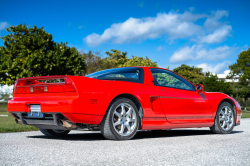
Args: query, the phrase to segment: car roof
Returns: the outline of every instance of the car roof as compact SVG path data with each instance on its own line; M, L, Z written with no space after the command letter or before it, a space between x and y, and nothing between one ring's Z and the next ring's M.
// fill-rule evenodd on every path
M126 68L133 67L146 68L151 68L162 69L172 71L170 70L165 68L155 67L141 66L128 66L126 67L117 67L120 68Z

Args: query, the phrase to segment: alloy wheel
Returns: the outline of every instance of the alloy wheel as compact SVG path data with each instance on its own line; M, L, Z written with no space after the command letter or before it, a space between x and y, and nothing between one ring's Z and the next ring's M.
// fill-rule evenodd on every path
M134 132L134 131L136 128L137 120L136 113L132 106L130 104L126 103L120 103L115 109L113 113L112 120L113 126L115 130L119 135L123 136L127 136Z
M222 108L219 113L219 121L220 125L223 130L227 131L231 129L234 123L233 124L234 120L233 111L229 106L226 106L222 107Z

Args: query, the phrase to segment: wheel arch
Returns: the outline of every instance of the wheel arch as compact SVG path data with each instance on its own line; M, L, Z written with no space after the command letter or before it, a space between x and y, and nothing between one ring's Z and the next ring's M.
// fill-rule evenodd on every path
M139 129L143 128L142 127L143 110L143 109L142 105L139 99L135 96L131 94L127 93L123 93L121 94L120 94L114 97L109 104L107 109L106 112L107 112L110 107L115 100L119 98L126 98L131 100L136 106L137 107L140 119Z
M223 102L227 102L231 104L233 107L233 109L235 117L234 120L236 125L236 119L237 115L236 110L236 106L233 100L229 99L230 98L226 98L222 100L221 100L217 107L216 111L214 115L214 119L215 118L216 114L218 110L218 109Z

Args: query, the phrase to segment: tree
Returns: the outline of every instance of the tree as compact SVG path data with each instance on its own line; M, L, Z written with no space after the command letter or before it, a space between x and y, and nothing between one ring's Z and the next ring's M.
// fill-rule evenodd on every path
M118 50L111 49L112 52L108 52L107 50L106 54L109 56L107 58L103 58L109 60L111 62L117 67L123 67L123 66L128 60L127 56L127 52L122 52Z
M237 62L232 65L229 66L230 70L229 77L233 77L236 75L240 76L239 77L239 84L240 88L238 88L238 95L243 98L243 103L245 111L246 109L246 101L248 97L250 97L249 89L250 73L250 48L247 49L249 50L241 52L238 56Z
M102 58L100 62L100 69L102 70L114 68L118 67L122 67L122 64L126 62L127 59L126 54L127 56L127 52L122 52L118 50L111 49L112 52L108 52L107 50L106 55L107 53L108 57Z
M250 79L250 48L247 49L249 50L241 52L238 56L237 62L232 65L229 66L229 67L231 71L229 75L230 75L230 77L237 75L239 76L240 80L241 83L244 84L248 84Z
M174 69L173 68L173 72L174 72L182 76L193 83L194 84L202 83L204 80L204 75L202 71L202 68L200 68L192 66L192 67L185 64L182 64L182 65Z
M248 98L250 95L250 86L248 85L244 85L243 83L243 86L240 82L238 83L234 83L233 94L233 96L237 98L237 99L242 98L244 110L246 110L246 102Z
M158 67L156 62L152 62L152 60L147 57L145 59L142 57L132 56L132 59L128 59L122 66L124 67L129 66L143 66L154 67Z
M211 92L219 92L224 93L230 95L234 94L233 89L229 82L225 82L225 80L218 80L218 76L216 75L211 74L213 73L208 72L207 74L206 72L205 78L203 82L204 87L204 91Z
M12 26L6 29L10 34L1 38L5 45L0 47L0 85L5 84L12 85L16 79L26 77L40 76L53 75L77 75L84 71L86 67L86 64L83 56L79 55L78 51L75 47L71 48L67 46L67 43L57 43L52 40L52 35L46 32L42 26L42 28L38 28L35 26L31 28L21 24L16 26Z
M89 51L88 53L78 53L81 54L84 58L86 63L86 67L87 65L85 72L84 70L83 75L86 75L100 70L101 68L101 58L100 53L96 51L96 52Z
M156 62L152 62L152 60L147 57L146 58L134 56L133 55L131 59L127 57L127 52L122 52L118 50L113 50L112 48L112 52L108 52L107 50L106 55L107 53L108 57L102 59L101 66L102 69L106 69L118 67L138 66L144 66L153 67L157 67L157 63Z

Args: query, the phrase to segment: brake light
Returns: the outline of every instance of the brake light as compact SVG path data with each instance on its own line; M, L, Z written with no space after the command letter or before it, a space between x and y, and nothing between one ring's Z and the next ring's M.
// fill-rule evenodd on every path
M40 79L26 80L22 80L16 81L16 82L13 89L13 93L16 94L24 94L31 93L29 94L36 93L51 93L70 92L75 92L75 88L70 79L66 77L64 78L60 78Z
M17 93L16 87L18 83L18 81L15 81L15 83L13 89L13 94Z

